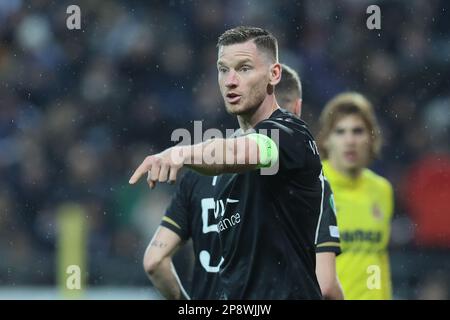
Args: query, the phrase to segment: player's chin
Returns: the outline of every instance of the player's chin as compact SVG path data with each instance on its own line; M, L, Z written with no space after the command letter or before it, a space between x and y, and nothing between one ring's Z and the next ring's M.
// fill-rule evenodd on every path
M243 106L239 104L234 104L226 103L226 109L229 114L236 115L241 115L246 113L246 108Z

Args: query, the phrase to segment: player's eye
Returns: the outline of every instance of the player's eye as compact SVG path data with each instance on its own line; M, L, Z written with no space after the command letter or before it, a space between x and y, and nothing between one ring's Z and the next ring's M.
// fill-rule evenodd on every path
M356 128L353 129L353 134L358 135L360 135L364 133L364 129L360 127Z
M224 73L227 72L228 69L224 67L220 66L219 65L218 70L220 73Z
M338 128L334 130L335 134L339 135L343 135L345 132L345 130L341 128Z
M244 72L246 72L250 70L251 68L251 67L247 65L243 65L239 70L239 71Z

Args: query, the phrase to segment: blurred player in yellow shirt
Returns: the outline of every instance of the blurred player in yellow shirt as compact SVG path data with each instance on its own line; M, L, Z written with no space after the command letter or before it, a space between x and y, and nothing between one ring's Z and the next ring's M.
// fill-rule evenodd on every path
M346 299L392 299L391 280L387 247L390 235L390 225L393 212L393 192L391 184L385 179L367 168L371 161L378 155L381 144L381 139L378 124L370 102L362 94L349 92L338 95L328 102L320 117L320 132L318 138L319 148L323 162L323 170L334 192L340 236L342 253L337 258L337 271Z

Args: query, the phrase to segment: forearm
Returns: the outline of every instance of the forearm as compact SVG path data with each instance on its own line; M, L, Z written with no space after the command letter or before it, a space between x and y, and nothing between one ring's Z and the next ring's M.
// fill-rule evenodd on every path
M170 258L169 257L162 260L159 265L149 277L155 287L166 299L171 300L188 299L182 287L175 270L173 266Z
M324 291L324 298L328 300L344 300L344 297L342 289L338 280L336 279L333 284L333 285L330 286L328 290Z
M332 295L330 298L330 299L335 300L345 300L342 288L338 279L336 277L335 282L335 283Z
M181 167L186 166L202 174L209 175L217 175L227 173L240 173L260 168L268 168L276 164L278 159L278 148L274 141L266 136L258 134L251 134L243 137L226 139L213 139L196 145L186 146L178 146L170 148L158 154L146 157L139 167L134 172L129 181L130 184L135 184L144 174L148 175L147 181L152 190L158 182L174 182Z
M232 138L230 139L214 139L195 145L182 147L182 152L184 156L184 165L202 174L209 175L217 175L227 173L240 173L257 168L259 160L258 153L258 147L254 142L249 139L243 138Z
M330 300L340 300L344 299L343 292L340 285L336 272L336 258L334 252L321 252L316 254L316 274L318 282L324 298Z

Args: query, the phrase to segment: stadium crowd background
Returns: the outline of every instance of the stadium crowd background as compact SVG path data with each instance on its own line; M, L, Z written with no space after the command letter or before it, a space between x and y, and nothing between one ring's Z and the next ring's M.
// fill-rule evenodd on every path
M66 29L68 1L44 1L0 0L0 288L53 286L56 282L57 213L62 205L75 202L83 207L88 225L88 286L150 286L142 268L142 254L159 222L173 190L172 186L160 185L151 193L143 182L137 190L127 185L131 171L143 157L174 144L169 138L175 128L186 128L193 132L193 120L203 120L203 128L236 129L236 120L225 113L216 81L216 38L227 28L242 24L265 27L279 39L281 61L299 71L303 83L304 117L317 133L317 117L326 101L343 90L358 90L372 99L381 123L384 142L382 157L371 167L393 183L396 199L390 253L395 297L399 299L449 298L450 290L450 185L450 7L448 1L225 1L76 1L81 9L81 30ZM382 16L381 30L368 30L366 9L369 4L379 4ZM181 253L177 258L181 277L188 280L189 260Z

